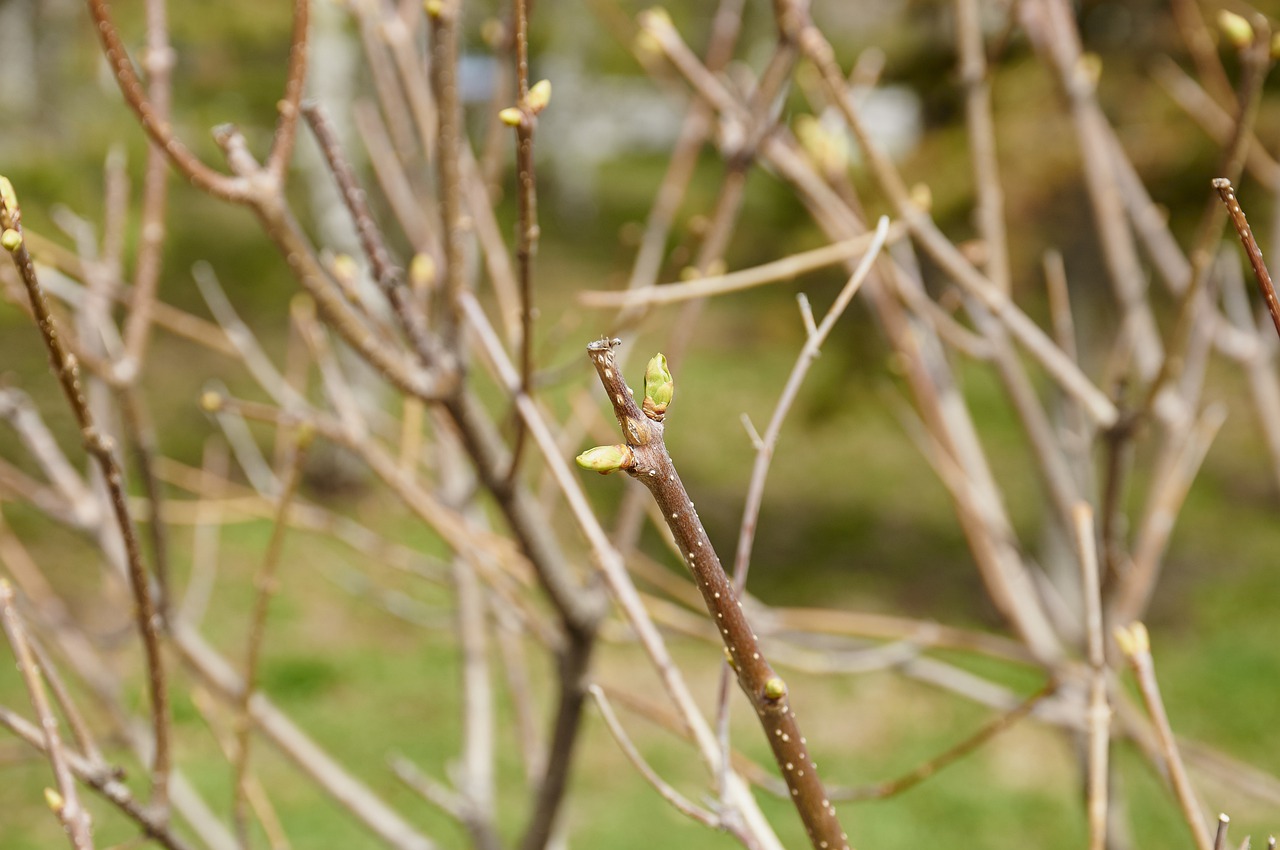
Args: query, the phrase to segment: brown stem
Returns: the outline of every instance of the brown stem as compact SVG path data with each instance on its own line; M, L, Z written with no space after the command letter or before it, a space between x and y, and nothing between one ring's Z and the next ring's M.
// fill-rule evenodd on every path
M459 20L461 9L459 0L433 0L426 4L430 18L430 79L437 106L437 149L436 156L438 189L443 229L444 255L444 285L437 290L437 303L434 313L438 318L439 335L444 348L460 359L461 351L458 297L465 285L463 213L460 155L463 137L462 112L457 75L459 56Z
M83 392L78 361L68 349L53 316L22 234L21 215L12 186L7 179L0 178L0 223L4 227L3 244L10 253L24 284L36 323L50 357L50 362L80 429L83 444L100 469L109 494L115 521L123 541L129 580L135 606L135 619L145 653L155 746L152 774L153 802L162 819L167 808L171 752L168 686L160 644L158 617L133 520L129 512L121 467L116 457L114 441L97 427Z
M175 136L167 114L161 113L145 93L112 17L107 0L88 0L88 6L101 40L105 56L125 100L137 116L144 130L158 147L164 151L175 168L196 186L216 197L237 202L244 202L250 196L248 181L215 171L195 156L187 146Z
M1247 257L1254 272L1264 301L1278 333L1280 335L1280 304L1270 274L1258 245L1237 198L1230 180L1226 178L1215 178L1213 185L1220 197L1240 238Z
M721 635L740 684L757 713L776 760L815 850L848 849L848 840L828 798L788 700L786 685L768 663L725 571L666 450L662 422L641 411L616 364L613 349L620 341L607 339L590 343L586 348L621 426L631 460L623 468L650 490L682 552Z
M244 685L237 708L233 765L233 820L237 836L242 848L249 848L249 822L248 818L250 741L252 726L249 704L258 687L258 676L270 602L276 591L277 573L287 525L286 518L300 481L306 454L306 444L310 439L310 431L301 431L297 437L294 454L277 503L272 531L263 560L254 581L256 596L249 626L244 675Z
M102 765L97 765L74 753L67 752L67 763L75 776L110 802L137 824L144 834L169 850L195 850L194 846L174 833L165 820L148 807L141 804L135 799L125 784L118 779L119 772ZM45 747L42 734L35 726L0 706L0 724L42 752Z
M394 261L367 203L367 194L362 188L323 109L315 102L306 102L301 108L313 132L355 225L361 247L369 261L374 279L387 298L396 317L414 350L424 365L439 364L444 358L439 346L430 336L420 309L405 282L404 270Z
M125 374L139 374L146 355L162 264L166 225L165 218L168 200L168 167L164 148L153 141L148 146L142 193L142 206L137 258L129 310L124 329L125 354L121 361ZM171 115L172 71L175 61L174 52L169 42L165 0L149 0L146 4L147 26L147 45L142 64L146 72L148 96L158 119L167 123Z
M92 850L93 846L88 813L80 802L57 721L40 675L39 665L32 650L14 604L15 596L13 589L7 581L0 580L0 624L12 647L31 702L43 734L44 751L49 760L56 780L58 799L46 792L46 797L50 807L61 822L74 850Z
M514 0L516 69L519 121L516 126L517 140L516 147L518 215L516 229L516 260L521 312L520 355L521 395L530 395L533 375L533 331L535 311L533 297L533 271L540 232L537 213L536 176L534 160L534 137L539 109L529 102L528 37L529 0ZM507 487L511 485L518 471L527 440L527 429L522 419L516 416L511 465L507 477Z
M283 185L287 167L292 155L296 138L300 104L307 67L309 15L310 0L294 0L289 59L284 96L278 103L279 115L269 154L266 161L266 168L277 184Z

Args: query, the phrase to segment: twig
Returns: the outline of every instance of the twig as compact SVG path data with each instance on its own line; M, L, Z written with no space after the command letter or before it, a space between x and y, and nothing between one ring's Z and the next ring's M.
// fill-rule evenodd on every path
M842 788L835 785L829 789L832 799L852 801L879 800L899 795L920 784L974 751L1030 714L1043 700L1055 693L1056 685L1051 682L1013 708L991 719L973 734L912 770L894 779L861 788Z
M1106 850L1107 824L1110 727L1110 711L1107 695L1107 672L1101 590L1093 514L1088 504L1081 502L1074 511L1076 544L1081 570L1088 660L1090 667L1088 721L1088 759L1087 790L1090 850Z
M757 714L814 848L848 848L847 838L827 797L790 706L785 682L777 676L763 655L757 639L679 477L664 445L662 420L671 397L672 381L661 354L652 360L646 374L645 409L643 413L617 369L613 351L617 340L601 340L588 345L588 353L621 426L626 444L605 449L613 469L623 469L650 489L680 547L721 633L741 685Z
M1166 713L1155 674L1148 633L1142 622L1136 622L1127 627L1118 627L1114 636L1134 672L1143 701L1156 732L1165 762L1167 776L1199 850L1213 850L1202 807L1190 782Z
M617 291L586 290L579 293L578 301L586 307L601 308L655 306L720 295L771 283L791 281L803 274L863 256L875 235L869 232L862 236L796 254L752 268L720 275L711 275L677 283ZM891 225L886 240L892 243L902 238L906 229L900 222Z
M1226 208L1243 246L1247 257L1253 270L1264 301L1278 334L1280 334L1280 304L1268 269L1229 179L1216 177L1212 182Z
M249 787L250 733L253 728L248 705L258 687L258 674L271 598L275 595L278 581L276 577L288 525L285 519L301 478L307 446L315 433L305 426L297 434L294 455L277 500L275 519L265 554L254 581L256 595L249 625L243 678L244 684L236 710L235 729L235 750L233 762L233 819L238 840L246 850L249 845L249 823L248 819Z
M517 106L502 112L504 123L513 124L516 130L516 174L517 184L516 263L520 302L520 394L528 396L532 391L534 316L533 272L540 231L538 226L534 140L538 115L547 105L550 95L550 83L544 80L531 89L529 82L528 30L530 0L514 0L514 36L516 75ZM518 416L506 486L511 487L519 469L527 437L526 425Z
M156 841L167 850L196 850L194 846L173 832L166 820L135 800L127 786L118 777L118 772L107 767L93 764L77 754L67 751L66 763L75 776L110 802L138 825L146 836ZM41 752L46 752L43 734L39 729L5 708L0 706L0 724Z
M393 260L380 230L368 206L367 198L341 148L339 140L322 108L314 102L306 102L301 107L338 187L344 202L353 220L362 249L369 261L374 279L390 304L394 314L415 352L425 365L441 364L442 354L429 334L419 305L408 290L403 269Z
M683 814L713 829L725 829L725 824L717 815L693 803L659 776L647 762L630 739L613 710L602 688L598 685L593 684L587 688L594 699L611 734L627 758L637 770L664 799Z
M733 572L735 590L741 595L746 585L753 545L768 472L784 421L798 394L808 370L819 355L821 346L869 274L888 237L889 218L882 217L857 267L818 326L808 336L776 405L768 425L758 444L741 520Z
M16 657L18 670L22 676L43 735L44 750L50 762L58 791L46 790L46 801L66 832L74 850L93 850L89 814L80 801L53 710L41 680L38 663L28 644L25 632L14 605L15 599L13 588L7 581L0 579L0 622Z
M339 764L262 694L258 693L250 699L249 710L255 724L298 768L336 801L388 845L399 850L435 850L436 845ZM173 632L174 645L193 673L224 701L234 704L242 698L244 684L232 667L192 630L180 625Z
M430 80L437 107L436 158L439 199L443 232L444 258L444 283L437 291L435 315L438 321L438 332L444 349L460 360L457 368L462 369L461 327L458 300L465 286L463 214L460 162L460 153L464 136L458 74L461 4L456 0L428 0L426 6L430 24Z
M145 361L162 267L168 199L168 166L164 148L152 141L148 145L143 182L138 249L128 314L124 328L124 355L117 365L117 375L121 378L139 375ZM172 73L176 57L169 40L166 3L161 0L149 0L146 4L146 49L141 63L146 73L148 97L158 120L167 123L171 120Z
M284 94L277 104L279 115L266 163L266 170L271 176L277 186L283 186L288 165L291 158L296 138L299 110L307 68L310 0L294 0L292 14L293 20L289 51L289 57Z
M250 192L248 181L216 171L197 158L185 144L174 135L167 114L160 112L145 93L112 17L107 0L89 0L89 9L102 43L105 56L124 98L155 145L165 152L173 166L192 183L216 197L235 202L245 202Z
M168 684L161 652L157 612L133 521L128 509L122 471L115 454L114 442L97 427L84 394L77 360L67 349L36 273L33 261L22 236L21 213L12 185L7 178L0 177L0 224L5 228L0 240L11 255L22 279L53 370L80 429L80 435L86 450L98 465L109 493L116 526L121 534L135 608L135 621L142 640L146 662L155 748L152 775L153 804L163 819L168 797L167 790L171 759Z

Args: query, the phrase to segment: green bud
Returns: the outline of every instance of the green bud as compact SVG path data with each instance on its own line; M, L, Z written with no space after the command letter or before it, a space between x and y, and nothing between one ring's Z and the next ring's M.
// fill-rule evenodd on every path
M580 467L598 472L602 474L608 474L620 469L630 468L634 461L633 453L627 445L613 445L611 446L599 446L588 450L577 456L576 461Z
M764 697L769 700L775 702L784 698L787 694L787 687L783 679L775 676L767 680L764 685Z
M1254 29L1247 19L1235 13L1225 10L1220 10L1218 17L1218 25L1223 34L1232 45L1239 49L1243 49L1251 44L1254 38Z
M11 226L12 219L18 208L16 193L10 180L6 177L0 175L0 202L3 206L3 220L6 227Z
M664 356L659 352L650 360L645 373L645 396L643 406L644 412L652 419L659 421L663 419L667 407L672 400L674 388L673 379Z
M210 413L214 413L220 411L223 406L223 397L218 393L214 391L205 391L201 396L200 403L203 410Z
M551 83L545 79L536 83L530 88L526 101L526 105L533 114L536 115L543 111L549 104L551 93Z
M11 252L15 252L21 247L23 240L21 235L17 230L11 229L6 229L0 236L0 244L5 249Z

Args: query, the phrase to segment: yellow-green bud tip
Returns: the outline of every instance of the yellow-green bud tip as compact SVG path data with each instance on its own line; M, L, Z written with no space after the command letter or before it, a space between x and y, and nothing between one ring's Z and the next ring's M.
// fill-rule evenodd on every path
M1238 49L1242 49L1250 45L1254 38L1254 29L1248 20L1242 16L1224 9L1219 12L1217 23L1223 34L1232 45Z
M499 118L503 124L512 127L516 127L520 125L523 119L523 115L520 109L515 107L509 107L499 111Z
M673 397L674 387L673 378L664 355L658 353L650 360L645 373L645 396L643 406L644 411L649 417L660 421Z
M426 13L430 18L435 19L440 17L444 11L444 3L440 0L425 0L423 6Z
M56 790L47 786L44 790L44 796L49 809L55 813L60 813L65 806L65 801L62 795Z
M298 425L295 438L297 447L301 450L307 449L314 441L317 435L317 429L315 423L308 421L304 421Z
M531 87L526 98L526 104L529 110L535 115L543 111L548 105L551 97L552 89L551 84L549 80L544 79L538 82Z
M0 237L0 244L7 250L11 252L17 251L21 246L23 241L22 236L17 230L11 229L6 229Z
M629 468L634 462L633 452L627 445L613 445L611 446L599 446L588 450L577 456L576 461L580 467L603 474L608 474L621 469Z
M223 407L223 397L218 393L214 391L206 391L201 396L200 403L203 410L210 413L218 412Z
M344 281L351 281L356 278L358 271L358 265L355 260L351 255L344 253L340 253L333 257L333 270L335 275L340 279Z
M775 676L767 680L764 685L764 694L765 698L771 701L779 701L787 695L787 687L783 679Z
M412 288L417 291L425 290L435 283L437 275L437 267L434 258L427 254L419 253L414 256L411 262L409 270L409 277Z
M1117 627L1114 634L1117 643L1124 654L1130 658L1150 652L1150 643L1149 634L1144 624L1140 622L1135 622L1127 627Z
M11 212L17 209L17 202L16 193L10 180L6 177L0 175L0 202L2 202L7 212Z
M661 26L664 27L672 27L673 23L670 15L664 7L657 6L649 9L641 14L640 22L642 26L649 27Z

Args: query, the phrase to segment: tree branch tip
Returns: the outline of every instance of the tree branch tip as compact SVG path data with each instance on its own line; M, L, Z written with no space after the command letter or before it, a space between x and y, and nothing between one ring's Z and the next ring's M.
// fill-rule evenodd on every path
M1150 653L1150 644L1149 633L1143 623L1136 621L1127 627L1117 627L1114 633L1115 639L1121 650L1127 657L1132 658Z
M552 87L549 80L543 79L534 84L529 90L525 103L526 108L534 115L540 114L549 104L552 92Z
M205 412L212 413L216 413L221 411L225 404L225 397L219 392L210 390L203 393L200 398L200 406Z
M662 421L667 408L673 397L674 388L673 379L664 355L658 352L648 363L645 374L645 395L642 409L646 415L655 421Z
M424 11L428 17L434 21L441 19L444 15L445 11L445 3L441 0L425 0L423 7Z
M431 255L424 253L417 253L412 258L409 269L409 279L411 287L416 291L423 292L433 287L437 279L438 269L435 259Z
M910 190L910 197L912 202L921 212L928 213L931 211L933 204L933 197L931 187L926 183L920 182L913 185Z
M608 352L621 345L622 340L616 337L612 338L603 336L599 339L588 343L587 348L588 352L595 353Z
M1255 36L1254 28L1246 18L1227 9L1223 9L1218 12L1217 22L1219 29L1226 38L1235 48L1242 50L1248 47L1253 43Z
M1213 178L1211 182L1213 187L1220 191L1234 192L1234 188L1231 182L1228 178L1218 177L1220 178Z
M61 814L66 805L66 801L58 791L50 787L44 787L43 792L45 801L49 809L56 814Z
M655 6L641 12L638 17L638 22L640 26L646 29L664 28L669 29L673 27L673 22L668 11L663 6Z

